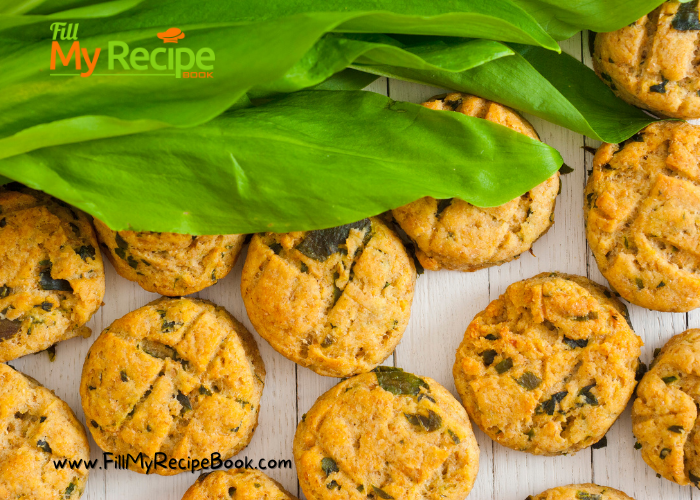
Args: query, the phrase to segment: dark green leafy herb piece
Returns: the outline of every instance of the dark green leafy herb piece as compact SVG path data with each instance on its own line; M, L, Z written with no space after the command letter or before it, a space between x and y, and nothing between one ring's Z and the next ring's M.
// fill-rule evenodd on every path
M405 372L401 369L385 370L383 369L376 372L377 379L380 386L383 389L395 395L404 395L417 396L422 387L429 391L429 385L422 379L410 373Z
M127 260L128 265L134 269L137 269L138 265L138 261L137 260L132 257L134 256L129 255L126 260Z
M665 459L672 451L671 449L667 448L663 448L660 453L660 455L659 455L661 459Z
M573 168L566 164L563 164L561 168L560 167L559 172L561 175L565 175L570 173L574 171L574 168Z
M662 379L667 385L677 381L679 377L675 376L666 376L668 377L663 377Z
M700 488L700 477L696 476L692 471L689 471L689 478L692 483L697 487Z
M657 286L657 288L660 288L666 286L665 282L663 281L661 281Z
M643 377L646 373L648 369L646 364L638 360L638 364L636 369L635 378L635 379L638 383Z
M455 444L460 444L461 441L459 437L450 429L447 430L448 434Z
M392 500L395 498L381 489L376 487L377 486L372 485L372 489L374 494L379 498L386 500Z
M436 218L439 218L444 210L451 205L453 198L448 198L450 199L444 199L438 200L438 202L436 214Z
M56 357L56 344L53 345L46 349L47 354L49 358L50 362L54 362Z
M162 327L161 328L163 333L168 333L172 332L180 326L182 326L182 323L174 320L172 321L168 321L164 319L162 323Z
M587 339L571 339L565 336L564 335L563 341L566 345L572 349L581 348L585 348L588 344L589 340Z
M269 248L278 256L282 249L282 245L279 243L275 242L271 244L270 243Z
M51 264L49 267L45 269L40 272L40 279L39 284L42 290L47 290L62 291L69 292L73 292L72 286L70 285L69 281L62 279L53 279L51 276Z
M498 340L500 337L493 334L489 334L485 336L485 339L493 341L496 340Z
M86 262L88 258L95 260L96 250L92 245L84 245L75 250L76 254L80 256L82 260Z
M538 409L545 413L549 415L553 415L556 409L556 405L564 399L568 393L568 391L562 391L552 395L551 398L543 402Z
M513 367L513 362L511 358L506 358L499 362L495 367L497 373L502 374L504 373Z
M0 319L0 341L11 338L18 333L21 329L21 321L17 320Z
M126 382L129 380L127 375L126 372L127 371L122 370L120 373L121 380L124 382Z
M147 339L144 339L141 343L141 348L145 353L157 358L161 359L170 358L174 360L179 360L179 357L176 351L171 347L161 343Z
M4 218L0 219L0 228L4 228L6 225L6 218L2 217Z
M481 358L482 357L484 365L489 366L493 363L495 358L498 353L494 350L487 350L480 353Z
M532 441L533 437L535 436L535 432L534 428L532 428L525 433L524 434L528 436L528 441Z
M642 447L641 443L637 442L635 442L634 449L638 450L642 448Z
M339 251L339 245L345 244L349 236L352 229L363 231L371 226L371 222L368 218L363 220L349 224L333 228L320 230L310 231L296 249L308 257L321 262L327 260L330 256Z
M684 428L681 426L677 425L673 425L673 426L668 427L668 430L674 433L682 434L684 432Z
M663 80L660 84L653 85L649 87L649 92L656 93L665 94L666 92L666 86L668 82L667 78Z
M45 312L49 312L52 310L53 306L52 302L45 301L40 304L34 306L35 308L39 308L45 311Z
M327 477L333 473L339 472L339 468L336 463L332 458L328 457L324 457L321 461L321 467Z
M584 387L580 389L578 395L583 397L586 404L589 404L596 407L599 403L595 395L593 395L590 391L596 385L595 383Z
M572 319L575 321L583 321L594 320L598 319L598 312L594 311L590 311L589 313L583 316L577 316Z
M0 288L0 298L4 298L8 296L12 293L12 289L4 285L1 287Z
M91 424L94 428L98 428L99 426L99 425L95 420L91 420Z
M656 358L659 354L661 352L661 348L655 348L653 353L653 357Z
M128 244L123 238L118 231L115 236L115 240L117 244L118 248L126 250L128 248Z
M358 485L356 489L357 489L358 492L362 493L364 490L364 485L360 484L361 485Z
M677 12L671 24L674 29L680 31L695 31L700 30L700 21L698 11L698 0L692 0L681 3Z
M37 442L37 446L45 452L50 453L52 453L52 450L46 440L41 439Z
M599 494L595 494L581 491L577 491L576 495L576 499L579 500L602 500L603 496Z
M603 438L602 438L591 446L592 449L601 449L607 447L608 443L607 438L607 436L603 436Z
M341 487L337 482L336 480L333 480L326 485L327 489L331 490L334 489L340 490L341 488Z
M522 376L517 379L517 383L527 390L531 391L537 388L542 383L542 379L534 374L530 372L525 372Z
M183 407L184 410L192 410L192 405L187 395L183 394L180 390L179 392L178 390L177 399Z
M71 482L64 492L64 498L69 498L75 490L76 486L74 482Z
M300 266L301 272L306 273L308 272L308 266L303 262L302 261Z
M200 386L199 389L199 393L202 395L211 396L212 394L212 393L209 389L204 386Z
M442 419L440 415L430 409L428 415L414 414L410 414L404 413L407 420L413 425L427 432L432 432L437 430L442 427Z

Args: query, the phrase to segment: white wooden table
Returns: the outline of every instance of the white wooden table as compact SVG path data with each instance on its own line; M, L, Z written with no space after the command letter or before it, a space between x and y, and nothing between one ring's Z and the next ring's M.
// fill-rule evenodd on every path
M558 271L586 276L599 283L605 283L586 244L583 220L583 191L593 155L584 151L583 146L599 146L594 141L536 118L529 117L544 141L560 151L566 163L575 168L574 172L562 177L563 185L556 209L554 226L533 248L535 256L526 254L514 262L473 273L429 272L419 277L409 326L394 354L385 363L436 379L456 395L452 374L455 352L471 319L514 282L547 271ZM635 450L629 408L607 434L608 447L597 450L586 449L575 455L554 458L533 456L497 445L475 428L481 452L480 469L470 500L520 500L549 488L570 483L592 482L620 489L638 500L688 500L700 494L657 477ZM250 445L235 458L249 457L257 466L259 459L293 459L291 445L297 422L319 396L335 384L337 379L322 377L285 359L255 334L267 371L267 375L258 428ZM46 353L27 356L10 364L34 377L68 403L85 424L78 391L82 365L89 347L100 332L117 318L157 297L117 275L106 261L107 286L104 304L89 324L93 331L91 339L73 339L57 345L55 362L50 363ZM83 500L179 500L199 474L183 473L174 477L147 476L112 469L91 472ZM687 314L658 313L630 305L631 318L636 332L644 341L642 360L649 364L654 349L661 346L673 335L693 327L700 328L700 310ZM233 272L215 285L195 295L223 305L253 332L240 296L240 278L245 251ZM368 88L396 99L418 103L443 90L393 80L379 79ZM562 44L566 52L589 63L588 44L584 34ZM294 494L299 493L295 469L266 471ZM102 452L90 438L92 459L102 459Z

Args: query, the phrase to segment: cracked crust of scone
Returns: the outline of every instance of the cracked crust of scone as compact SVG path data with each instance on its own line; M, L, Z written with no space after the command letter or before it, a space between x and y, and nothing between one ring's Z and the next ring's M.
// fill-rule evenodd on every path
M554 220L554 210L560 183L558 171L548 179L520 197L498 207L479 208L457 198L442 200L426 197L394 210L393 216L401 227L416 245L416 254L422 266L429 270L446 269L464 271L473 271L509 262L530 249L537 240L548 231ZM454 93L433 98L422 105L431 109L454 111L493 122L508 127L533 139L540 139L533 127L515 111L500 104L467 94Z
M89 337L91 332L85 325L101 305L105 290L104 268L94 231L87 215L71 206L44 193L17 185L0 187L0 361L7 361L46 349L58 342L78 336Z
M626 308L611 292L584 277L555 273L543 273L532 278L510 285L504 294L492 303L471 322L458 349L453 371L457 389L470 416L487 435L500 444L519 451L548 456L574 453L599 441L623 411L634 391L642 341L629 326Z
M585 190L586 235L601 272L617 292L628 301L649 309L668 312L687 312L700 306L700 173L698 166L700 154L700 127L680 122L659 122L649 126L623 144L603 144L593 159L593 170Z
M681 3L677 1L668 1L634 23L614 32L596 34L593 64L597 74L613 91L616 95L629 103L663 116L687 119L700 118L700 76L697 63L697 54L700 47L700 32L697 27L686 26L685 9L694 9L697 20L697 2Z
M151 459L158 453L165 453L168 464L171 459L209 459L212 453L219 452L223 461L246 447L256 429L265 375L265 368L252 335L222 307L204 300L183 298L175 299L161 298L114 321L98 338L89 351L83 367L80 392L87 425L99 447L115 455L142 454ZM163 475L173 475L184 471L160 468L148 472ZM146 468L139 463L129 463L132 470L145 474Z

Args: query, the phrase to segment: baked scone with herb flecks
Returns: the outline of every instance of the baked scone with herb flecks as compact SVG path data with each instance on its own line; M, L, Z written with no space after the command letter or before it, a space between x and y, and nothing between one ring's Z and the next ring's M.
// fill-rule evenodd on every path
M650 125L623 144L603 144L593 159L593 170L585 191L586 236L599 268L612 287L626 300L649 309L668 312L687 312L700 306L700 176L700 127L682 122L660 122Z
M464 271L472 271L509 262L528 250L553 224L556 199L560 187L559 172L518 198L498 207L479 208L457 198L438 200L431 197L426 197L396 209L392 213L397 222L415 244L417 257L424 268L433 271L444 269ZM510 108L469 94L453 93L428 100L423 106L437 110L448 110L483 119L508 127L533 139L539 139L532 125Z
M252 335L222 307L204 300L161 298L114 321L98 338L89 351L83 367L80 392L87 425L99 447L116 455L143 454L150 459L163 452L167 457L166 464L172 459L208 459L216 451L226 460L247 446L256 428L265 375L265 368ZM148 472L163 475L177 474L183 470L159 467ZM147 472L147 467L130 462L130 469L143 473Z
M687 119L700 118L700 76L697 63L697 54L700 47L700 22L698 18L698 0L682 2L673 0L666 2L650 13L632 24L614 32L596 34L593 62L597 75L623 100L662 116Z
M167 296L181 296L194 293L214 284L227 275L235 265L245 240L245 234L199 236L162 232L114 231L101 221L95 220L97 233L108 258L120 275L128 280L136 282L145 290Z
M6 364L0 363L0 428L4 430L0 435L0 499L76 500L83 494L88 476L86 463L90 458L90 449L85 429L68 405L33 379L22 374ZM54 463L66 460L73 462L83 461L79 467L55 467Z
M637 395L632 411L633 431L640 445L643 459L653 469L667 479L682 485L694 484L700 488L700 423L697 418L700 401L700 329L691 329L670 339L664 347L657 353L649 371L642 379L637 389Z
M47 349L57 342L78 336L89 337L92 332L85 325L101 305L105 290L104 267L93 228L87 215L63 202L44 193L14 183L0 188L0 361L6 361Z
M182 500L269 500L299 500L287 491L277 482L258 470L246 469L231 469L227 471L217 471L206 474L202 474L183 496Z
M285 357L322 375L342 377L369 371L379 364L393 352L408 324L414 292L416 273L414 264L398 236L377 217L330 229L282 234L268 233L255 235L251 242L242 275L241 290L247 313L257 332Z
M587 484L574 484L566 486L549 489L538 495L532 496L528 496L526 500L635 500L619 490L608 487L589 483Z
M318 399L299 424L294 438L293 451L301 488L307 498L321 500L342 498L350 500L381 499L426 500L430 499L463 500L472 489L478 469L479 450L467 414L457 400L444 388L430 378L417 376L392 367L378 367L374 372L362 374L342 381Z
M599 441L624 410L634 391L642 342L629 325L625 306L603 287L583 277L556 273L544 273L532 278L512 284L501 297L494 301L471 322L458 349L453 371L456 387L471 418L490 437L501 445L538 455L557 455L574 453Z

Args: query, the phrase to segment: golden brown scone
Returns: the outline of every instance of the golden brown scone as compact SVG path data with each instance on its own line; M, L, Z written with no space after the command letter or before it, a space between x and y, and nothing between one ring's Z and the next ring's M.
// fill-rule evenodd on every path
M608 487L588 483L586 484L574 484L550 489L538 495L532 496L528 496L526 500L635 500L619 490Z
M593 62L597 74L618 96L629 103L651 111L659 115L685 119L700 118L700 75L697 64L697 53L700 48L698 13L698 1L683 2L669 1L638 21L615 32L596 34Z
M0 363L0 444L0 499L62 500L76 500L82 495L88 476L88 470L84 463L90 459L89 445L85 430L68 405L33 379L24 375L5 364ZM67 464L62 468L55 467L53 462L61 462L65 460L75 462L82 461L79 467L71 468Z
M556 273L545 273L510 285L504 294L492 303L471 322L458 349L453 371L457 389L470 416L487 435L504 446L538 455L554 455L574 453L599 441L626 407L635 387L642 341L632 330L626 319L626 308L611 292L583 277Z
M6 361L46 349L57 342L78 336L89 337L92 332L85 325L102 303L105 287L103 263L92 225L84 213L48 195L14 184L0 188L0 361Z
M394 210L392 214L401 227L416 245L418 259L424 268L430 270L446 269L464 271L472 271L509 262L530 248L553 224L555 203L559 188L559 172L520 197L498 207L488 208L478 208L457 198L441 200L426 197ZM513 110L500 104L467 94L453 93L448 95L435 97L422 105L434 110L451 110L506 126L534 139L538 139L537 133L529 123Z
M586 198L585 209L587 239L601 271L614 289L630 302L649 309L671 312L684 312L700 307L700 227L700 171L697 166L700 155L700 127L680 122L659 122L651 125L622 145L604 143L595 155L592 174L589 178L585 193Z
M379 219L374 218L327 230L281 234L270 233L254 235L242 273L242 295L248 315L257 332L285 357L322 375L343 377L371 370L391 354L402 337L409 320L416 276L415 267L399 238Z
M691 329L672 338L658 353L649 371L642 379L637 389L637 397L632 408L633 431L641 447L642 457L646 463L665 478L681 485L694 484L700 488L700 426L697 420L700 397L700 329Z
M99 239L110 261L121 276L131 281L137 282L145 290L167 296L181 296L194 293L214 284L228 274L234 266L243 246L245 235L234 234L230 235L195 236L186 234L124 231L113 231L104 223L96 219L95 225Z
M300 486L306 498L318 500L343 498L348 500L381 499L422 500L434 499L463 500L472 489L478 469L479 450L466 413L457 400L445 389L432 379L416 376L393 367L379 367L374 372L359 375L341 382L318 399L297 427L293 448Z
M83 367L80 389L82 404L88 426L97 444L105 451L118 455L143 453L150 461L157 453L165 453L168 464L171 459L209 459L212 453L219 452L222 460L229 458L247 446L256 427L265 374L264 365L252 335L223 308L203 300L161 298L124 316L105 329L90 349ZM163 475L177 474L183 470L158 467L147 472ZM139 464L130 464L131 469L144 474L147 470Z
M299 500L287 491L278 483L263 473L253 469L231 469L227 471L220 471L201 475L193 485L186 492L181 500Z

